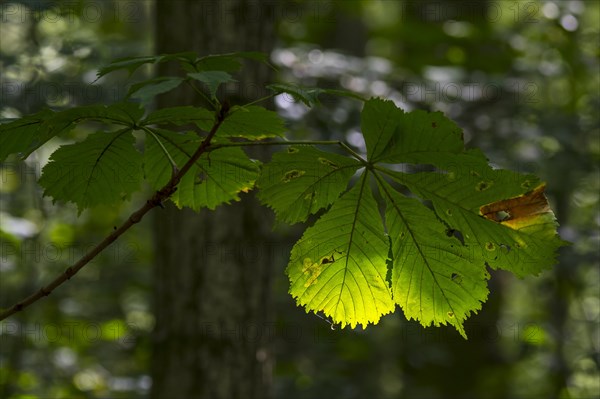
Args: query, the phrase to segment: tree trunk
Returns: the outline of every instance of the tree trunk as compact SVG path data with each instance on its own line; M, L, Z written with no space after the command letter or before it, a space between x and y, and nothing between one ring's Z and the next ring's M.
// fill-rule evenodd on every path
M253 195L244 195L241 202L221 206L215 211L203 210L198 214L188 210L177 210L171 204L155 215L156 254L154 293L156 322L152 366L152 398L264 398L269 396L271 359L267 345L270 334L270 286L271 280L270 213L259 206ZM202 55L241 51L271 52L274 40L274 3L241 0L213 1L183 0L158 1L156 8L156 53L195 51ZM245 68L234 104L240 99L250 99L259 95L255 89L263 86L269 77L269 69L262 65L255 64ZM202 104L193 92L183 90L158 98L157 107ZM176 75L177 68L168 64L159 68L160 75Z

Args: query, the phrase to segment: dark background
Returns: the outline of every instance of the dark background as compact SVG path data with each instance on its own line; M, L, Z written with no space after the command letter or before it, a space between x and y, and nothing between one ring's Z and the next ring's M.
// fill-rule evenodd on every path
M359 1L284 2L270 14L242 13L252 23L274 23L276 44L269 57L278 68L274 80L352 90L366 95L390 98L405 109L441 110L464 129L467 145L482 148L494 166L535 173L547 182L547 194L560 224L560 235L574 244L561 250L557 267L538 276L520 280L506 272L495 271L490 282L491 295L480 313L466 321L467 342L451 328L423 328L416 322L406 320L400 309L365 330L331 330L328 323L294 305L284 272L289 250L302 231L299 227L276 226L274 242L240 249L248 259L269 253L272 260L272 316L263 324L247 324L219 332L235 340L268 342L271 395L280 398L592 398L600 396L599 162L600 158L599 87L600 1ZM150 396L153 343L151 333L155 327L152 266L155 255L150 220L146 220L90 264L75 279L23 313L0 323L0 398L134 398ZM148 66L130 78L118 72L93 84L97 68L114 58L154 53L156 25L162 23L153 1L20 1L0 3L0 118L13 118L48 106L58 109L84 104L113 102L125 96L126 84L157 72ZM7 307L71 264L146 197L147 191L120 207L98 207L77 216L76 208L45 199L35 181L52 150L65 141L53 140L23 163L7 162L0 165L0 306ZM344 139L357 146L360 104L348 99L323 98L322 106L311 110L282 96L275 99L275 106L288 121L291 137L302 139ZM199 15L199 21L233 17L217 13ZM250 82L239 87L246 98L257 87ZM70 139L79 139L92 130L77 129Z

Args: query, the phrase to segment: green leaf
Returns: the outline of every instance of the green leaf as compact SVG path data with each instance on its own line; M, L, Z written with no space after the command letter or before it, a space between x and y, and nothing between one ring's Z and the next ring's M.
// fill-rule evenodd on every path
M92 120L102 122L108 124L117 124L132 127L140 120L144 113L144 109L135 103L129 102L117 103L106 106L104 105L96 105L82 106L58 112L53 118L49 120L49 125L58 124L65 124L78 123Z
M233 53L203 56L195 61L195 70L208 71L222 71L232 73L237 72L242 66L241 60L246 59L260 62L266 64L274 69L272 65L268 62L268 58L267 54L259 52L235 52ZM190 73L195 71L189 70Z
M155 124L159 125L164 124L173 124L178 126L191 123L212 124L214 123L215 115L214 111L211 111L204 108L189 106L181 106L175 107L163 108L152 112L142 122L143 125L150 125Z
M133 98L139 99L142 105L146 106L152 102L155 96L159 94L165 93L175 89L184 81L182 78L174 77L160 77L158 78L152 79L132 85L129 90L127 96Z
M192 63L197 56L195 52L180 52L182 53L166 54L154 56L128 57L118 59L105 66L100 68L97 74L98 79L112 71L124 69L128 71L130 75L141 66L145 64L151 63L151 64L177 60L183 63Z
M302 86L301 85L284 83L267 85L266 87L278 94L287 93L296 101L300 101L309 107L320 104L318 97L322 94L328 94L338 96L342 96L357 99L363 101L367 101L362 96L356 93L346 90L326 89Z
M251 140L258 140L271 137L281 136L286 132L283 119L275 112L271 111L259 106L248 106L244 107L234 107L230 113L222 123L217 133L217 137L242 137ZM197 126L206 131L209 131L213 124L213 120L204 120L196 123Z
M37 113L0 125L0 161L4 161L10 154L19 154L20 158L25 159L30 153L43 144L41 141L45 133L44 122L53 116L54 112L46 109Z
M193 73L188 73L188 76L194 79L204 83L207 85L211 98L215 98L218 87L224 83L237 81L231 77L232 76L225 72L221 71L205 71L201 72Z
M271 90L278 94L285 93L291 95L294 101L299 101L303 102L306 106L310 107L319 104L318 96L323 93L323 89L317 88L313 88L305 87L293 84L280 83L276 84L271 84L266 87Z
M207 71L221 71L231 73L237 72L242 66L241 62L235 57L227 55L228 56L220 55L209 55L196 60L194 67L188 70L188 72Z
M392 243L393 264L392 275L392 289L395 302L401 306L407 318L418 320L423 326L447 324L454 325L461 335L466 338L463 324L470 313L481 309L481 305L487 298L487 279L489 275L481 262L471 262L468 250L456 239L447 233L446 226L437 218L435 214L416 199L402 196L380 178L379 186L386 203L386 223Z
M479 150L465 150L460 129L441 114L418 111L404 113L391 102L376 99L367 101L362 113L362 126L366 144L368 162L359 183L340 198L336 197L346 184L339 182L334 196L322 201L322 207L332 202L331 207L304 235L294 247L288 269L292 295L309 310L321 311L343 325L374 322L391 310L391 306L374 306L371 300L369 313L353 310L374 292L382 295L382 280L391 283L391 301L401 306L407 318L414 318L424 326L452 324L465 339L464 321L470 314L479 310L487 297L488 267L508 270L520 277L538 273L556 263L556 251L564 242L558 237L556 220L543 193L544 185L534 176L493 169ZM273 175L264 177L269 193L262 194L263 200L290 221L303 220L310 211L294 202L302 191L299 183L288 191L281 189L282 183L276 184L276 178L282 179L283 169L297 179L315 163L314 156L298 157L295 164L281 154L274 158ZM375 177L380 197L383 201L388 242L385 237L380 214L366 181L371 174ZM393 162L436 165L432 172L399 173ZM346 279L339 279L340 274L354 277L367 269L366 277L348 288ZM373 278L375 269L381 278ZM386 260L391 270L385 269Z
M307 311L322 312L343 327L347 324L354 328L358 324L365 326L369 323L377 323L382 315L390 313L395 307L389 287L386 281L389 242L383 231L382 221L375 201L368 184L369 173L365 173L360 182L333 204L332 208L311 227L307 229L302 237L293 247L290 262L286 270L291 282L290 292L299 305L306 306Z
M233 200L238 201L240 192L246 192L252 189L259 172L259 167L257 163L249 159L239 147L225 147L203 154L193 167L184 175L171 199L180 208L186 206L196 210L205 207L213 210L219 205ZM155 135L147 136L144 157L144 170L146 178L154 189L159 189L167 183L172 175L173 169L170 159L174 161L179 170L191 158L201 143L201 139L194 133L182 134L162 129L152 129Z
M49 140L74 128L76 124L86 121L98 121L109 125L114 124L133 126L142 116L144 111L135 103L117 103L108 106L100 105L82 106L58 112L47 110L25 117L9 123L0 125L0 160L4 160L9 154L20 153L20 158L25 159L34 151Z
M464 152L462 133L459 127L439 112L432 113L419 110L407 113L396 107L392 101L373 99L366 102L362 114L362 120L361 125L371 162L394 163L423 163L444 166L453 161L452 155Z
M142 176L141 161L141 155L134 147L134 139L129 128L120 131L108 133L98 133L90 135L83 141L78 143L62 146L51 155L49 163L44 167L39 182L45 188L44 195L53 197L54 201L59 200L75 203L79 211L100 204L113 204L126 199L139 188Z
M558 225L542 194L542 201L536 211L523 220L511 218L509 213L516 213L507 207L500 207L497 213L506 213L505 220L500 222L482 217L481 208L491 203L517 197L522 198L533 190L543 186L539 179L531 175L523 175L508 171L485 168L472 169L467 167L455 170L450 173L423 173L413 174L389 173L398 181L405 185L414 193L425 199L430 200L438 217L446 223L449 229L459 232L470 251L470 258L481 264L486 263L495 269L505 269L521 277L528 275L536 275L556 263L556 249L565 243L555 234Z
M290 223L305 221L310 215L330 205L346 188L351 177L361 165L357 160L339 155L318 150L311 146L292 146L285 152L275 153L270 162L263 166L262 172L257 184L260 189L258 196L260 200L274 210L279 220Z

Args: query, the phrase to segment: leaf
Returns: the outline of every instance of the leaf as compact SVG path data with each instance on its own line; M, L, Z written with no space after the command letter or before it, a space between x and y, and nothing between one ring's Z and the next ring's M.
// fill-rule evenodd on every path
M126 69L130 75L142 65L150 63L159 63L176 60L183 62L191 63L198 56L193 52L180 52L182 53L167 54L152 56L130 57L121 58L114 61L105 66L100 68L97 74L97 79L113 71L117 70Z
M294 100L303 102L306 106L310 107L319 104L318 96L323 93L323 89L318 88L314 88L304 87L298 85L292 84L281 83L277 84L271 84L265 87L271 90L278 94L286 93L291 95Z
M174 77L160 77L137 83L131 86L128 92L127 96L133 98L139 99L143 106L150 104L157 95L171 91L178 87L184 80L182 78Z
M188 72L197 72L198 70L205 71L221 71L231 73L237 72L241 67L242 65L238 58L232 56L214 55L210 55L201 58L196 61L194 67L189 69Z
M359 166L365 166L358 183L340 198L333 196L323 201L322 206L332 203L331 207L303 236L294 247L288 269L292 295L309 310L321 311L343 325L374 322L394 307L383 299L384 306L374 306L375 300L371 300L369 312L354 309L374 292L382 295L382 280L391 284L391 301L400 305L408 319L414 318L424 326L452 324L465 339L464 321L470 314L479 310L487 297L488 267L508 270L519 276L536 274L555 263L556 251L564 243L556 233L557 223L543 193L544 187L537 177L491 168L481 150L465 150L460 129L441 114L418 111L404 113L391 102L376 99L367 101L362 113L362 127L367 149L367 162L361 159ZM314 210L300 207L296 201L301 187L299 182L288 191L281 189L275 177L295 177L298 181L315 164L314 156L298 157L292 165L293 153L273 156L273 176L261 177L268 192L260 194L263 200L289 221L301 220ZM379 196L385 206L386 241L378 207L366 181L371 174L376 178ZM431 172L399 173L393 162L435 165ZM370 270L364 278L350 286L339 274L355 276L366 268ZM335 191L344 189L345 183L339 182ZM263 170L268 174L272 165L266 164ZM375 269L381 278L373 278Z
M553 213L547 209L540 215L529 215L533 218L528 225L498 222L482 215L481 210L493 209L498 199L518 197L527 198L533 194L527 194L533 187L540 187L539 179L530 175L522 175L508 171L479 169L457 172L452 175L436 173L422 173L410 175L391 173L396 180L406 185L414 193L423 198L431 201L438 217L445 222L450 230L459 232L470 252L470 257L473 261L510 271L520 277L528 275L536 275L556 263L556 249L565 243L555 234L558 226ZM538 191L537 197L544 194Z
M483 265L467 261L470 253L452 235L448 235L444 224L438 220L434 213L416 199L403 197L389 185L380 180L380 190L386 202L386 223L391 240L393 257L392 286L394 301L400 305L408 319L414 318L426 327L432 324L436 326L449 323L455 326L462 336L467 338L463 325L470 312L479 310L487 298L487 279L489 275Z
M184 175L171 199L180 208L186 206L196 210L205 207L213 210L219 205L233 200L238 201L240 192L246 192L253 188L259 169L257 163L249 159L239 147L225 147L203 154L189 172ZM151 129L155 133L153 137L147 137L144 158L144 170L146 178L154 189L159 189L167 183L171 177L173 169L169 157L174 161L179 169L190 159L201 143L201 139L194 133L182 134L162 129Z
M330 205L347 187L349 180L361 165L357 160L332 153L328 153L318 150L311 146L291 146L286 152L274 154L271 162L263 166L263 170L257 184L260 189L258 196L260 200L274 210L279 220L290 223L305 221L310 215Z
M275 112L271 111L259 106L247 106L245 107L238 107L232 108L232 110L221 125L217 133L217 137L242 137L251 140L258 140L271 137L281 136L286 132L283 119ZM197 126L206 131L209 131L213 124L213 120L205 120L196 122Z
M49 120L49 125L56 124L68 124L91 120L98 121L108 124L115 124L133 127L140 119L144 113L144 109L135 103L130 102L114 103L108 106L102 105L96 105L82 106L58 112L57 112L53 118Z
M302 86L294 84L282 83L274 84L266 86L269 89L278 94L286 93L292 96L295 101L300 101L309 107L320 104L318 97L322 94L328 94L338 96L342 96L357 99L362 101L366 101L363 97L353 92L345 90L326 89Z
M236 52L232 53L215 55L210 55L199 58L195 63L195 67L197 70L208 71L222 71L231 73L236 72L240 69L242 65L240 61L242 59L246 59L260 62L269 66L274 69L276 69L268 62L268 58L267 54L260 52Z
M377 99L373 99L366 102L361 117L361 125L371 162L431 164L442 167L453 161L452 155L463 153L464 147L461 130L451 121L446 118L439 112L431 113L419 110L407 113L396 107L393 102Z
M215 115L213 111L210 111L204 108L189 106L180 106L178 107L174 107L164 108L151 112L142 122L143 125L149 125L158 124L156 125L167 124L182 125L191 123L214 124Z
M54 115L54 111L44 110L37 113L0 125L0 161L4 161L8 156L15 153L19 154L20 158L25 159L34 149L39 147L43 135L44 137L44 122Z
M109 124L116 124L128 126L133 126L140 119L144 111L135 103L117 103L108 106L100 105L83 106L58 112L46 110L37 113L0 126L0 160L4 160L9 154L18 153L21 159L27 158L30 154L49 140L74 128L77 123L93 120Z
M333 204L332 208L311 227L307 229L302 237L293 247L290 262L286 270L291 282L290 292L299 305L305 305L307 310L320 311L343 327L347 324L354 328L358 323L364 327L369 323L377 323L382 315L389 313L395 308L386 279L387 267L388 240L383 231L383 227L377 206L368 184L368 173L365 173L360 182Z
M50 161L43 169L39 182L45 189L44 196L52 196L54 201L59 200L75 203L79 211L100 204L114 204L127 198L139 188L142 176L141 171L141 154L133 147L134 139L129 128L115 132L90 134L83 142L62 146L51 155Z
M232 76L225 72L221 71L205 71L201 72L193 73L188 73L188 76L194 79L204 83L207 85L211 98L215 98L219 86L224 83L237 81L231 77Z

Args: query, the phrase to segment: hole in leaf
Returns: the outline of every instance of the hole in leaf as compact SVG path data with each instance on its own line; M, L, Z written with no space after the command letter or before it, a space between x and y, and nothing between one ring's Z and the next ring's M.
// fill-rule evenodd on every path
M452 210L448 209L447 208L446 213L448 216L452 216Z
M449 237L453 237L460 241L461 245L465 245L464 240L464 238L461 232L455 229L450 228L446 230L446 235Z
M487 242L485 245L486 250L490 251L494 251L496 248L495 244L491 242Z
M202 172L197 173L194 179L194 184L197 185L201 184L203 181L207 180L207 175L204 171L200 171Z
M338 169L339 167L337 164L325 158L319 157L319 162L325 165L327 165L334 169Z
M299 152L299 149L292 147L288 147L288 148L287 152L291 154L291 153L295 153Z
M448 312L447 314L449 318L454 318L454 313L452 312Z
M305 171L297 170L292 170L287 172L286 172L282 179L283 182L286 183L301 176L305 174Z
M312 192L311 192L304 196L304 200L311 201L313 200L316 194L316 192L314 191Z
M476 190L479 191L484 191L488 189L492 186L493 182L489 181L480 181L476 186Z
M499 210L501 211L497 211L493 216L494 219L499 222L505 221L510 219L511 217L510 212L507 210Z
M460 285L461 284L463 279L461 275L457 273L452 273L451 278L452 281Z
M500 248L506 253L510 252L511 248L509 245L504 244L500 244Z
M422 201L422 204L431 210L434 210L434 208L433 204L431 200L426 200Z

